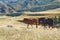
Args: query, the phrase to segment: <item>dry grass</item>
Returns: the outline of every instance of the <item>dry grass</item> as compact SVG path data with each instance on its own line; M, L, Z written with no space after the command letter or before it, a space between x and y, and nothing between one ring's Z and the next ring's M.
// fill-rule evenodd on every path
M39 28L35 29L33 28L34 29L29 28L31 29L22 28L24 27L20 28L16 28L12 27L13 28L4 27L0 27L0 40L60 40L60 29L51 29L53 30L48 29L44 29L40 28L39 30Z
M35 28L35 24L32 29L29 25L29 29L26 28L26 24L15 21L17 20L21 17L18 17L14 18L16 17L13 18L1 19L0 20L0 40L60 40L60 29L55 28L51 29L47 28L48 29L45 29L41 26L38 27L40 28ZM7 27L8 25L12 25L14 27ZM16 20L16 18L17 18L17 19Z

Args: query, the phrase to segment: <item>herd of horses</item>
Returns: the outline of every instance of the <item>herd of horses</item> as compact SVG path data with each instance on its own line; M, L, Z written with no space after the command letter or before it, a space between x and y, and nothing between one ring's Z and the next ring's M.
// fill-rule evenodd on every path
M34 26L35 24L37 29L39 24L40 25L41 25L45 27L48 26L49 28L52 27L53 29L53 19L51 18L24 18L23 22L27 24L27 29L30 24L33 28L33 24Z

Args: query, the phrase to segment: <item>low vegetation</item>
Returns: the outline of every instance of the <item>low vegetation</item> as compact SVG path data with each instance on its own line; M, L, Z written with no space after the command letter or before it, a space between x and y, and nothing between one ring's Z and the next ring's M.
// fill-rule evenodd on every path
M38 29L32 28L33 29L29 28L31 29L21 28L17 28L19 29L12 27L13 28L5 27L0 27L0 40L60 40L60 29L52 28L54 29L49 29L37 28Z

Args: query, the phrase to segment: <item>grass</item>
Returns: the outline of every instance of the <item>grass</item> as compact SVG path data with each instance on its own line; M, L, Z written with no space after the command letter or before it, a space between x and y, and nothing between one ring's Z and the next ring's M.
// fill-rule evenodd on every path
M0 27L0 39L3 40L60 40L60 29L57 29L55 28L51 30L49 29L42 29L36 28L38 29L31 28L33 29L20 28L19 29L15 28L2 27Z
M32 29L30 26L28 30L25 26L27 26L23 23L20 23L15 20L17 20L22 18L23 20L23 17L28 17L28 16L22 16L21 18L19 17L8 18L4 19L0 19L0 40L60 40L60 27L58 30L57 28L49 29L50 28L45 29L41 26L40 28L33 28L35 27L34 25ZM7 27L7 25L12 25L14 27ZM30 17L32 16L29 16L29 18ZM4 26L4 27L3 28L3 26Z

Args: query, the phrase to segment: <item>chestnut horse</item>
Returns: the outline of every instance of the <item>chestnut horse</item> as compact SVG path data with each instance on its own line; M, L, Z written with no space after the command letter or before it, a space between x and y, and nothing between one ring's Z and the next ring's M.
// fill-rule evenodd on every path
M33 25L36 25L36 29L38 27L37 24L37 22L38 20L34 18L24 18L24 21L27 25L27 29L30 24L33 28L32 24Z

